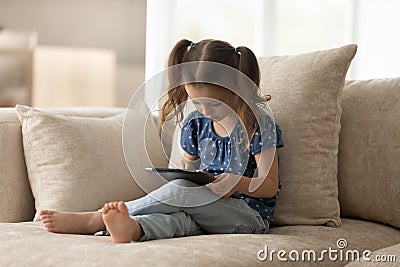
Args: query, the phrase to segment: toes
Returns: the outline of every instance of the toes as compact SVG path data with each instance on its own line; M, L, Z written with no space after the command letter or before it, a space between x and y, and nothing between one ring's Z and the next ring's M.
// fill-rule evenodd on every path
M53 227L46 227L47 231L50 232L55 232L55 228Z
M52 218L46 218L42 220L43 225L44 224L49 223L53 223L54 221L54 219Z
M118 206L119 202L107 202L109 203L104 204L103 211L103 213L107 213L107 211L109 211L111 209L118 209Z
M102 214L103 212L104 214L108 212L109 208L108 207L108 203L105 203L102 210Z
M103 209L103 214L105 214L111 209L115 209L114 206L113 202L108 202L110 203L105 203Z
M122 201L116 203L118 203L118 210L123 213L128 213L128 210L124 202Z
M47 215L43 215L41 216L40 217L41 222L42 221L49 218Z
M39 213L39 215L43 215L47 214L52 215L56 212L55 211L49 210L41 210Z
M47 228L54 228L54 227L53 223L46 223L43 225Z
M52 228L56 227L55 226L53 222L47 222L42 224L44 224L44 225L47 229Z

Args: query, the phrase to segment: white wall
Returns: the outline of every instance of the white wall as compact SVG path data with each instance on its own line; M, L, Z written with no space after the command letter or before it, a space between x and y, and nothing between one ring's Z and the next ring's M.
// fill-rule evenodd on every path
M96 48L109 49L115 51L117 58L117 89L115 106L126 106L129 100L127 96L137 84L141 84L144 80L145 45L146 25L146 0L23 0L0 0L0 26L8 29L26 31L36 31L38 35L38 45L72 47Z
M396 0L370 0L366 1L354 0L355 6L354 40L358 45L358 49L356 57L353 63L353 76L357 79L388 78L386 77L399 77L400 73L400 36L399 32L400 20L400 1Z
M147 17L147 49L146 53L151 56L146 57L146 76L151 75L164 67L167 56L174 43L181 38L186 38L195 41L211 37L229 41L234 45L247 45L259 56L297 54L333 48L352 43L358 44L358 50L348 72L347 79L368 79L390 77L399 77L400 69L400 36L399 32L400 18L400 0L394 0L263 0L259 1L253 0L251 5L244 6L241 0L164 0L160 6L159 0L148 0L148 13L153 15ZM235 24L246 25L245 30ZM247 43L242 41L243 36L247 39ZM224 28L227 24L232 26Z

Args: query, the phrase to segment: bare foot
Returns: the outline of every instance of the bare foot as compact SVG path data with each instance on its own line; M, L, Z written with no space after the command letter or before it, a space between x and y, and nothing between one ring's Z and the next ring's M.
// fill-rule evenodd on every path
M48 210L42 210L39 214L42 222L46 228L50 232L58 233L77 234L93 234L98 231L106 229L103 221L101 212L81 212L77 213L67 212L59 212Z
M128 243L139 240L143 235L143 233L138 221L131 218L129 216L127 208L124 202L120 201L121 202L114 202L106 203L103 208L102 212L103 220L109 232L110 232L113 243Z

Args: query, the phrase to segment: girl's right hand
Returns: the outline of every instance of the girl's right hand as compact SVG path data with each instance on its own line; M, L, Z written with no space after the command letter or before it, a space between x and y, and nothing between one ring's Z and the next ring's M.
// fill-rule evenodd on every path
M199 168L200 164L200 159L199 157L190 155L185 152L184 156L181 160L181 161L176 164L176 167L180 169L182 169L195 170Z
M205 186L219 196L228 197L235 193L236 191L240 191L239 186L240 188L240 182L242 178L242 176L229 173L222 173L222 174L215 176L216 180L206 185Z

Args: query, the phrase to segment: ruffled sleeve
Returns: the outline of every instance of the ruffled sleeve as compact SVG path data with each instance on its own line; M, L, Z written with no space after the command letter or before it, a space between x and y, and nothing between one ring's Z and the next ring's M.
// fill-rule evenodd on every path
M253 155L259 153L263 150L273 147L280 148L284 146L281 130L279 126L270 119L268 119L266 125L263 127L258 127L250 143L250 153Z

